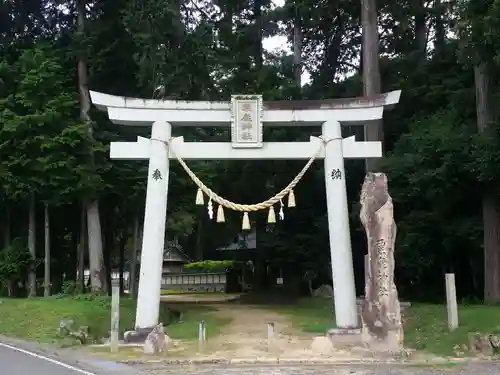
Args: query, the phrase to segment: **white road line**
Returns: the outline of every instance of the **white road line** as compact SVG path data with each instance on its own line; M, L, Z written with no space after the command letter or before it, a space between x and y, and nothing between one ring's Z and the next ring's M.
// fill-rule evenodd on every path
M67 364L48 357L22 349L3 343L0 343L0 347L4 347L12 350L17 351L36 358L44 360L51 363L65 368L71 370L78 372L81 374L86 375L96 375L96 374L80 369L77 368Z

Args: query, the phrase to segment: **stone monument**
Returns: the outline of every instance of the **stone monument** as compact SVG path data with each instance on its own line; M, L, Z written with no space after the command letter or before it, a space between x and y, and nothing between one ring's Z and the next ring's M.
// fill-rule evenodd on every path
M395 261L394 256L396 233L396 224L394 220L392 200L388 192L387 176L382 173L368 173L365 178L362 189L360 218L365 229L368 243L368 259L365 278L365 299L361 306L362 334L363 343L371 349L394 352L402 350L403 342L403 332L399 300L394 278Z

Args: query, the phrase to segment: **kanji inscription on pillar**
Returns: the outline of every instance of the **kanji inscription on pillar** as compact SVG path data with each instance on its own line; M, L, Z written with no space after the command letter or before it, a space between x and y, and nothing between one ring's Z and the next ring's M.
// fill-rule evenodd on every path
M341 180L342 178L342 173L340 169L333 169L331 173L331 176L332 180Z
M160 173L159 169L155 169L152 175L152 178L156 181L161 180L162 178L161 171Z
M263 147L262 136L262 108L263 104L261 95L232 95L232 121L231 125L232 129L231 139L233 148L259 148Z

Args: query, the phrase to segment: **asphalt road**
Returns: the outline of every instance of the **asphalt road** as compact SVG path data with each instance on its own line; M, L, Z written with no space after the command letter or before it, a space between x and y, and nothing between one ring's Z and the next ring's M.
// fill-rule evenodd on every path
M2 345L0 345L0 373L5 375L9 374L24 375L94 375L92 373L77 369L56 361L52 362L42 357L30 355L24 352L18 351Z

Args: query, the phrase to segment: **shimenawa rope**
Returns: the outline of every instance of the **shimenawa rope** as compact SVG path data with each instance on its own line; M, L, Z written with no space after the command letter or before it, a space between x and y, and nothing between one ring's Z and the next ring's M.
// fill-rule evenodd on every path
M220 196L205 185L188 166L183 159L176 154L171 142L176 138L170 138L168 142L169 149L192 180L197 185L199 189L197 197L197 204L203 204L203 197L201 192L205 193L209 198L220 205L217 214L217 222L224 222L224 215L222 207L240 212L244 212L243 223L243 229L250 229L248 217L248 212L254 212L262 210L269 209L268 222L275 222L274 205L279 202L288 194L289 196L288 207L295 207L295 197L293 191L294 188L302 178L315 160L321 152L323 145L329 141L322 136L320 136L322 143L311 157L306 164L293 180L282 190L271 198L262 202L254 204L241 204L230 201ZM211 202L210 204L209 213L211 210Z

